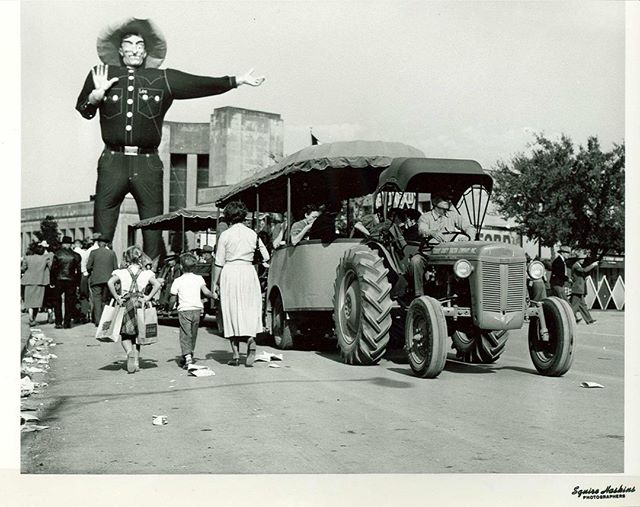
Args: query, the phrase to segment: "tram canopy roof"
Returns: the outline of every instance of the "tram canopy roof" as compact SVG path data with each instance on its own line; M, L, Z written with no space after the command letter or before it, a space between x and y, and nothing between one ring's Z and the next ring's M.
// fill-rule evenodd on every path
M213 204L190 209L182 208L172 212L142 220L132 225L131 227L148 230L163 230L186 231L202 231L216 227L219 212Z
M419 158L403 158L396 158L380 175L377 192L384 191L417 192L436 194L444 194L457 202L467 189L474 185L482 185L490 194L493 184L493 178L484 171L478 162L472 160L454 159Z
M287 208L287 179L291 176L292 208L298 210L307 203L323 204L329 201L336 202L373 193L377 185L380 173L399 157L424 157L423 153L415 147L396 142L366 141L356 141L336 142L310 146L288 156L281 161L236 184L220 196L216 203L220 208L233 200L242 200L252 212L258 207L262 211L281 211Z

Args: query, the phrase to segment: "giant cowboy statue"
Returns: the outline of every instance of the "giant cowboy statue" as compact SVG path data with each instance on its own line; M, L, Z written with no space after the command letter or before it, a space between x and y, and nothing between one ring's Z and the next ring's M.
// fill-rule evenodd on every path
M91 119L100 111L101 136L106 146L99 159L94 208L94 229L110 240L114 234L121 204L126 194L131 193L137 203L140 219L163 214L163 165L157 150L161 140L163 119L174 99L188 99L221 94L242 85L259 86L265 77L254 77L251 70L243 76L207 77L191 75L174 69L158 69L165 57L167 49L165 38L151 20L131 18L106 29L97 38L97 52L102 63L91 70L78 97L76 108L84 118ZM165 252L161 231L145 231L143 235L145 253L156 260Z

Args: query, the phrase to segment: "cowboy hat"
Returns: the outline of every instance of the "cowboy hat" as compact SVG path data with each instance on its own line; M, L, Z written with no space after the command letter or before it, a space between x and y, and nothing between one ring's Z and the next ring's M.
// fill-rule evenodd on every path
M104 64L118 66L122 65L119 52L122 36L129 34L139 34L144 40L147 54L144 64L145 68L157 68L161 65L165 58L167 50L167 45L165 37L154 23L148 19L129 18L127 19L107 26L99 35L97 41L97 50L99 58Z

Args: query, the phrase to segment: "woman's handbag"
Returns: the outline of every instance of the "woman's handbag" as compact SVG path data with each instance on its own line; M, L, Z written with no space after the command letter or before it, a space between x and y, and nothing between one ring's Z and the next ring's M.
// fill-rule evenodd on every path
M252 263L255 265L261 265L264 261L264 259L259 247L259 237L257 234L256 245L254 252L253 259Z
M120 333L124 311L123 307L112 301L104 307L96 333L96 339L109 339L114 342L120 341Z
M143 307L136 310L136 317L138 332L136 343L140 345L146 345L158 342L157 341L158 333L158 321L156 308L149 303L145 303Z

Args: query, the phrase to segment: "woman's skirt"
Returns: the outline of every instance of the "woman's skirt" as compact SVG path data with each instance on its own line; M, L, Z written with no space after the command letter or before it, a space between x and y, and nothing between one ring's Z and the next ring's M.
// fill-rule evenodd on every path
M231 262L224 265L220 277L220 300L224 325L224 337L241 336L249 336L254 337L263 330L262 323L262 299L258 277L255 268L252 264L243 262Z
M43 305L44 296L45 292L45 285L26 285L24 292L24 308L41 308Z

